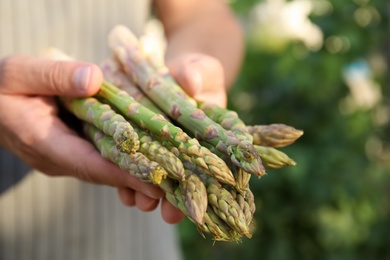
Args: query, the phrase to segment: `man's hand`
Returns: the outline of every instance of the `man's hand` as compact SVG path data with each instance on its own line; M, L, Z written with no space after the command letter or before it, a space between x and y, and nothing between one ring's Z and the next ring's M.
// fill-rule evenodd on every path
M148 211L155 209L164 194L158 187L144 183L122 171L114 164L102 158L95 148L87 141L78 136L75 132L66 126L57 116L57 108L54 101L54 96L80 97L93 95L98 91L103 79L102 73L98 67L92 64L77 62L54 61L27 56L15 55L0 60L0 145L13 152L21 159L32 167L52 176L72 176L88 182L119 187L119 196L124 204L137 207L141 210ZM162 204L162 217L169 223L177 223L183 218L183 214L164 200Z

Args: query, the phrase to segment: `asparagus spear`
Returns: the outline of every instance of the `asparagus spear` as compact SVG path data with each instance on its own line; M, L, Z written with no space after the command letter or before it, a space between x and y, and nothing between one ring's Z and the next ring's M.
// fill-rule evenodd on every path
M197 227L198 231L204 236L203 232L204 233L207 233L212 235L214 240L219 241L226 241L230 242L235 241L239 241L241 237L236 231L232 229L219 217L215 213L213 209L209 206L205 214L204 219L204 224L200 225L198 223Z
M182 197L184 206L189 213L196 224L203 224L204 220L204 216L208 205L207 200L207 192L205 187L203 183L197 175L191 173L187 173L188 176L185 181L179 183L182 193Z
M230 130L236 135L238 139L253 143L253 137L249 132L244 122L239 118L238 114L234 111L226 109L214 104L203 102L198 102L198 108L205 112L205 114L213 120L221 125L225 130Z
M198 199L185 201L183 201L190 197L186 195L184 190L182 190L182 187L172 180L173 179L164 179L160 185L160 188L165 192L166 198L172 205L179 209L194 223L198 225L202 225L204 221L203 219L205 213L203 209L200 210L204 212L198 215L200 208L196 205L189 205L190 203L195 204L194 202L198 202Z
M163 112L148 98L144 94L131 80L128 75L124 73L118 61L114 58L107 58L101 62L100 66L102 70L105 80L112 83L122 90L124 90L138 102L153 111L153 112L163 114Z
M137 134L129 123L125 120L123 116L115 112L109 105L100 103L97 99L89 97L90 98L63 98L62 100L65 107L77 117L83 121L91 123L101 130L107 135L112 136L118 148L123 152L132 153L136 152L139 148L139 142Z
M296 162L290 158L286 154L281 151L274 148L270 147L255 145L255 148L259 154L259 155L262 159L264 166L269 169L278 169L287 166L295 166Z
M111 84L105 81L97 95L97 96L106 100L112 105L116 107L120 112L142 128L147 129L156 135L169 142L177 148L182 153L187 155L193 163L201 167L206 172L212 176L214 176L223 183L234 185L235 184L234 177L224 161L204 147L199 144L198 140L189 137L183 130L169 122L160 114L156 114L150 110L138 103L124 91L121 91Z
M259 156L250 142L244 141L240 142L237 138L231 131L227 131L209 118L200 110L179 93L172 86L172 82L168 80L155 71L143 54L136 38L128 29L122 26L117 26L111 32L109 36L109 44L111 48L124 67L125 71L133 76L133 80L137 83L147 96L161 108L167 114L182 125L199 139L202 139L214 145L221 151L229 155L234 163L240 167L253 174L260 176L264 175L265 172Z
M165 64L163 60L164 59L159 59L158 56L163 56L161 55L157 55L151 56L149 53L145 52L143 47L142 41L140 41L140 46L141 50L140 51L144 54L144 58L147 59L150 64L156 71L159 75L170 81L171 81L171 86L174 91L179 95L189 101L193 106L197 106L197 101L188 95L177 83L173 78L169 72L168 68Z
M106 135L101 131L91 124L85 122L84 127L84 131L89 138L94 144L100 152L103 158L107 159L118 165L121 169L128 172L132 175L136 177L145 182L156 184L161 184L162 179L166 178L167 174L166 172L158 163L151 161L141 153L138 152L130 154L120 152L116 147L114 142L112 138Z
M300 137L303 135L303 131L287 125L283 124L271 124L269 125L262 125L246 126L249 132L253 137L253 143L256 145L275 147L275 148L282 147L289 145L296 141Z
M256 206L254 200L254 196L251 190L249 188L245 193L241 193L236 191L237 190L230 190L231 193L233 197L237 202L241 208L244 213L247 225L250 227L252 224L254 215L256 208Z
M249 189L249 183L251 176L251 175L246 172L242 169L240 168L236 168L235 171L233 171L235 178L236 182L236 186L235 187L240 193L244 193L248 191Z

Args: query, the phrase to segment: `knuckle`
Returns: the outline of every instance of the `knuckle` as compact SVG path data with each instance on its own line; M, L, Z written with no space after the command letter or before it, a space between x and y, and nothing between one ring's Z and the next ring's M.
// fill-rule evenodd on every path
M62 61L52 61L54 62L47 63L43 68L41 74L42 81L45 82L50 85L53 90L59 94L62 94L64 91L63 87L65 82L66 82L66 73L64 73L64 62Z

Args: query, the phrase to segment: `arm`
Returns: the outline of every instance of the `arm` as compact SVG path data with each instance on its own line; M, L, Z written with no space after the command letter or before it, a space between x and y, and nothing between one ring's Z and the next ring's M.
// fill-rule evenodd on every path
M166 59L173 75L186 90L196 98L212 101L211 98L215 99L215 94L219 95L221 100L217 101L221 105L226 105L226 97L222 97L233 83L238 72L241 64L243 53L243 41L242 32L238 22L224 0L155 0L156 11L163 24L167 38L168 44ZM196 68L201 75L200 79L191 69ZM199 89L203 94L199 93Z

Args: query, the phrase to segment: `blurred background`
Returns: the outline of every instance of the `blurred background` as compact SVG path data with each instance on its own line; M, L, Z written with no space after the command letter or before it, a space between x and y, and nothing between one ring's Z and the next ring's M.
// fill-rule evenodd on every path
M390 2L386 0L238 0L229 2L241 21L246 33L246 54L242 70L229 96L229 108L236 110L245 122L251 125L260 124L283 123L304 130L304 135L293 144L281 149L297 162L297 166L267 171L267 175L260 180L251 178L251 188L255 196L257 208L255 215L256 231L251 239L243 239L241 243L214 242L200 236L192 223L186 220L180 224L179 231L186 260L203 259L390 259L390 66Z

